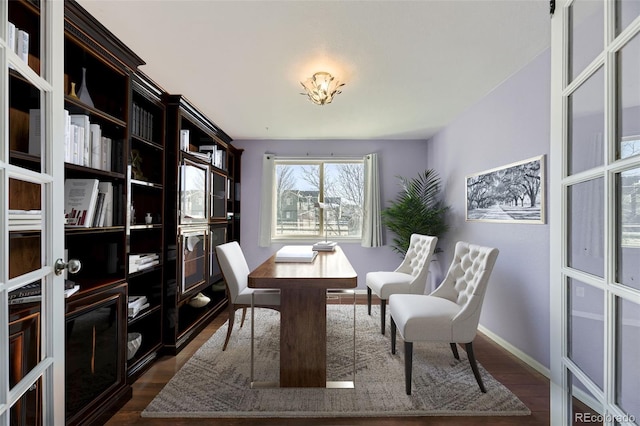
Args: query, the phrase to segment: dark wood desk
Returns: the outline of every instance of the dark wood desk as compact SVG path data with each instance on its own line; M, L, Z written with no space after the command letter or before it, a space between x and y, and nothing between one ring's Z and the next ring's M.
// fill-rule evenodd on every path
M249 274L248 286L252 288L260 288L281 289L280 363L280 387L326 387L326 289L348 289L357 287L357 274L339 246L332 252L320 252L312 263L275 263L275 254Z

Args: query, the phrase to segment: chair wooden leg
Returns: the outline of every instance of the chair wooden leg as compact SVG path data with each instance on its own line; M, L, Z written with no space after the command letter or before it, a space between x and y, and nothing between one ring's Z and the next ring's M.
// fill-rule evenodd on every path
M382 299L381 300L381 310L380 308L381 314L381 334L385 335L385 329L386 323L385 325L386 313L386 300Z
M396 339L397 327L392 317L391 319L391 353L394 354L396 353Z
M240 326L241 327L242 327L245 321L247 309L248 308L244 307L242 313L241 321Z
M235 318L235 310L232 305L233 304L229 304L229 311L228 328L227 333L223 347L222 351L225 351L227 347L233 327Z
M465 344L465 347L470 364L473 372L481 391L486 394L486 390L481 377L478 369L472 346L472 342L470 342Z
M414 342L409 342L405 341L405 382L406 394L411 396L411 390L412 368L413 343Z
M460 360L459 355L456 343L450 343L450 346L452 351L455 358L455 359Z
M371 288L367 287L367 299L368 315L371 315L372 297L372 292Z

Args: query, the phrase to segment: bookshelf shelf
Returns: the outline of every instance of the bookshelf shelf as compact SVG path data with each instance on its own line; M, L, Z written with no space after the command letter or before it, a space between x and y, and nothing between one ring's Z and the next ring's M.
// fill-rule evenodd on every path
M143 144L155 149L160 150L164 150L163 146L156 142L136 135L131 135L131 139L136 141L141 144Z
M164 185L156 183L134 179L131 179L130 182L133 185L146 186L144 187L155 188L162 191Z
M79 100L68 95L65 95L65 103L70 111L75 114L86 114L91 116L102 121L111 123L116 126L122 129L127 128L127 122L121 119L115 117L98 109L89 106L85 104Z
M140 312L133 318L129 317L128 319L128 323L131 327L137 323L142 322L148 317L152 315L161 311L161 305L157 304L149 307L144 310Z
M70 174L78 175L82 173L88 176L96 176L103 177L106 179L115 179L123 181L125 180L125 175L122 173L97 169L91 167L83 166L78 165L69 163L65 163L65 167L66 171Z
M127 174L128 203L129 217L127 228L129 254L152 253L157 255L158 264L141 270L136 270L132 266L130 257L127 269L127 278L129 285L129 296L145 296L150 306L128 322L128 333L140 333L142 337L142 344L133 359L127 361L127 373L129 382L136 379L157 357L163 346L162 336L163 316L164 311L162 293L162 285L164 274L164 188L165 177L164 170L165 155L164 150L166 109L161 97L163 90L144 73L138 72L133 74L130 95L131 103L129 120L130 124ZM146 216L151 218L152 223L146 223Z

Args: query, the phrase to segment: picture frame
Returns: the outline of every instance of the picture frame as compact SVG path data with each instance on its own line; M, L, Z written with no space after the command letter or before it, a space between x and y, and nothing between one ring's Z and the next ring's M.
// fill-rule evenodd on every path
M545 217L546 178L545 167L545 155L541 155L470 175L466 176L465 183L466 222L488 222L509 223L546 224Z

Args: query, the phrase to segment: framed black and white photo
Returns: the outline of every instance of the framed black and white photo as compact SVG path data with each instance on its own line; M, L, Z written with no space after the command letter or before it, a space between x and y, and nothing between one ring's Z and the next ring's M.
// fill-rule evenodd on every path
M470 175L466 177L466 221L518 223L545 224L545 178L544 155L543 155Z

